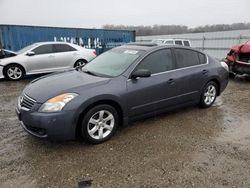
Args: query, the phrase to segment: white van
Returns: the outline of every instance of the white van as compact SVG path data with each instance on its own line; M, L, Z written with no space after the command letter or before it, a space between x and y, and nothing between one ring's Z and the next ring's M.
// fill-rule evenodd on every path
M191 46L191 42L189 40L183 39L154 39L153 38L152 43L155 43L161 45L161 44L174 45L190 46Z

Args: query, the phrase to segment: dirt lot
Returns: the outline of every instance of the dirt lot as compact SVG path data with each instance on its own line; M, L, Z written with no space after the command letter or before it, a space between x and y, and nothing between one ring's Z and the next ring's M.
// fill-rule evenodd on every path
M30 79L17 82L0 81L0 187L78 187L79 181L92 180L92 187L201 187L250 187L250 82L241 77L234 80L231 80L226 90L213 107L204 110L197 107L191 107L135 123L130 126L121 128L112 140L100 145L91 146L78 141L55 143L39 140L25 133L19 125L14 110L16 98Z

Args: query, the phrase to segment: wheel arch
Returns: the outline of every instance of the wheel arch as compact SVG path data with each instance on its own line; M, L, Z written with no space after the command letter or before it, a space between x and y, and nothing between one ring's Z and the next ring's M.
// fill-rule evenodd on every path
M86 59L82 58L78 58L74 63L73 67L74 66L75 67L77 62L80 61L85 61L83 62L88 63L88 61Z
M206 84L212 81L215 82L218 88L217 87L218 91L217 96L220 96L221 92L220 93L221 86L219 80L215 78L214 78L210 80L206 83Z
M220 96L221 92L221 87L220 82L218 78L213 77L213 78L208 79L205 83L201 89L202 89L200 93L200 95L201 95L204 88L210 81L211 83L211 81L216 83L218 91L217 94L217 96Z
M85 114L92 108L98 105L104 104L112 106L117 111L119 119L119 124L117 125L122 125L123 123L123 119L124 113L120 104L114 100L109 99L105 99L103 100L99 100L90 104L82 111L78 117L76 124L75 134L77 138L80 138L81 130L80 132L81 124Z
M18 63L14 62L6 64L3 68L3 73L6 78L6 68L11 65L16 65L20 66L23 70L24 72L24 76L26 74L26 70L24 66Z

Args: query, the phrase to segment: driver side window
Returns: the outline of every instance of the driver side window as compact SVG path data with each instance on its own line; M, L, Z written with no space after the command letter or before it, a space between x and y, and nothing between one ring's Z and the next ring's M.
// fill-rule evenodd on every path
M45 44L47 45L42 45L32 50L34 52L35 52L36 55L40 55L45 54L54 53L53 50L53 45L51 44Z
M153 74L159 73L171 70L175 69L174 68L173 60L171 50L169 49L162 49L164 50L159 50L150 54L144 59L142 61L137 67L136 69L146 69L148 70Z

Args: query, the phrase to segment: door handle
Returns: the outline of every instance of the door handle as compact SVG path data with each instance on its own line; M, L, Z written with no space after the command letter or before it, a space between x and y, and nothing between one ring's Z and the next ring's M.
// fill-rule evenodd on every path
M168 84L173 85L174 84L174 80L175 79L171 78L167 81Z
M203 71L202 69L202 74L207 74L209 71L205 69Z

